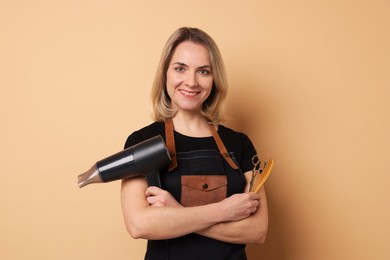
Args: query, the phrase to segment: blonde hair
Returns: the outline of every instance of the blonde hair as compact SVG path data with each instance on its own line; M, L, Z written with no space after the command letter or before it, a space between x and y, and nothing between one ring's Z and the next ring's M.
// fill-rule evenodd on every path
M176 114L175 110L171 108L171 101L166 89L167 73L168 67L176 47L182 42L189 41L205 46L209 50L213 77L213 87L209 97L203 104L201 112L206 119L215 124L221 123L223 103L226 98L228 89L225 69L222 57L216 44L212 38L206 33L198 28L183 27L176 30L169 38L163 50L155 77L152 87L152 91L151 95L152 101L152 115L154 120L159 121L163 121L168 118L172 118Z

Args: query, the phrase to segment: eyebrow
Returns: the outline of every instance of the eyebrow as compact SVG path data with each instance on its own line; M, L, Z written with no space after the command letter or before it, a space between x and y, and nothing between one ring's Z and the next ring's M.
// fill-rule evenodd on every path
M184 63L180 62L176 62L172 63L175 65L176 64L182 66L188 67L188 65ZM204 65L202 66L197 67L201 69L207 68L210 68L211 70L211 66L209 65Z

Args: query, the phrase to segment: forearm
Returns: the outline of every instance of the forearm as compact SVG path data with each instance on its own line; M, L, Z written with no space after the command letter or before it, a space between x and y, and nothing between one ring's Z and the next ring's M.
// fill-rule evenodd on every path
M244 221L240 221L236 222L219 223L211 227L196 233L201 235L218 240L230 243L244 244L251 243L255 243L257 237L253 237L252 232L248 232L247 229L248 228L246 224L243 224ZM252 228L254 227L249 227Z
M264 242L267 233L268 227L268 214L267 203L264 190L263 188L260 192L261 194L261 198L258 210L253 214L247 218L239 221L218 223L210 227L205 229L198 232L198 234L218 240L231 243L238 243L242 244L251 243L256 243L260 244Z
M210 204L206 206L188 208L156 207L148 206L141 210L138 210L138 214L131 218L125 220L129 233L135 238L140 238L153 240L168 239L177 237L196 232L200 230L205 229L214 225L220 221L222 217L218 212L222 211L216 207L219 205L214 204Z
M155 194L144 194L147 187L146 182L142 179L133 179L122 181L122 210L126 228L130 235L135 238L154 239L167 239L181 236L207 228L221 221L226 221L225 205L220 203L216 204L209 204L204 206L187 208L174 206L154 206L164 201L150 202L156 198L163 198L166 196L159 196ZM163 190L157 189L158 192L164 192ZM150 192L152 189L148 189Z
M265 239L268 225L266 221L261 222L256 219L256 216L251 216L244 220L232 222L228 222L218 223L210 227L205 229L198 232L197 233L204 236L218 240L231 243L245 244L250 243L263 243Z

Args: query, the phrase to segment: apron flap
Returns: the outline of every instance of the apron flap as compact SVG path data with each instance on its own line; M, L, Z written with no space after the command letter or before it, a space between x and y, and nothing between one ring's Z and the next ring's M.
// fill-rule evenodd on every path
M182 185L187 186L187 187L201 191L205 191L205 192L214 190L224 186L227 186L227 176L223 175L183 175L181 178Z

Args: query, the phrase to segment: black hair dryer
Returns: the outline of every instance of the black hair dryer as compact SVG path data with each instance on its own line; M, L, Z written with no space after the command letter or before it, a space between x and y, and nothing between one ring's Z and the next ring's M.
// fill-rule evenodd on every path
M132 146L95 163L88 171L78 176L78 184L80 188L91 183L95 183L108 182L126 178L130 178L144 176L147 181L149 186L154 186L161 187L159 172L162 167L166 166L170 163L171 159L163 138L159 135Z

